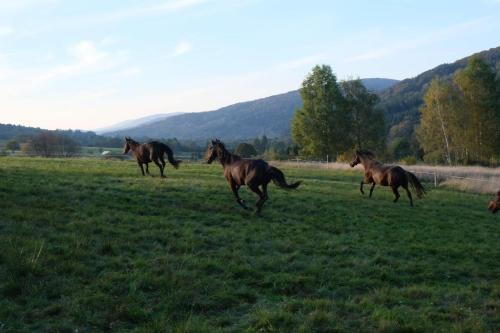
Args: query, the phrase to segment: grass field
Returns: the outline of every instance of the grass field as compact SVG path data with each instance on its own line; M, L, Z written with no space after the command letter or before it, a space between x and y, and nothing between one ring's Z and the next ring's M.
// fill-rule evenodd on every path
M259 217L238 207L223 176L220 165L183 164L178 171L168 167L166 180L155 177L142 177L134 162L90 159L49 159L0 157L0 332L125 332L500 332L500 215L494 216L486 210L488 196L441 189L432 190L411 209L404 194L396 205L392 203L392 195L387 188L376 188L372 200L360 195L358 188L360 172L283 167L289 181L305 180L297 191L285 191L270 185L270 199ZM248 203L256 201L252 193L242 189L242 195Z

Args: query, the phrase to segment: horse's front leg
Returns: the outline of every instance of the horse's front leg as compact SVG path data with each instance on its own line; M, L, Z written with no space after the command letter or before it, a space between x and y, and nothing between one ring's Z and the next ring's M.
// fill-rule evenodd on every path
M363 179L360 184L360 192L364 195L365 194L363 189L364 179Z
M236 199L239 205L243 207L244 209L248 209L244 202L239 196L239 195L238 191L240 186L235 183L234 180L229 180L231 188Z

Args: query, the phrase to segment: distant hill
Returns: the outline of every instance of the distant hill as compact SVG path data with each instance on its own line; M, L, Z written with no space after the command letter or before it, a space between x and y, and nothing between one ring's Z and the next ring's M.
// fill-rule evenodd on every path
M420 118L419 109L423 103L423 98L425 91L432 80L437 77L448 78L452 76L457 70L465 67L470 56L461 59L450 64L442 64L415 77L403 80L383 91L379 93L381 100L380 106L385 110L386 121L390 129L389 136L389 140L399 137L409 138L413 134L415 126L418 124ZM500 47L499 47L473 54L482 58L500 73Z
M253 138L264 135L271 138L288 137L290 133L290 123L296 109L302 107L302 101L298 90L286 93L251 101L234 104L214 111L194 113L186 113L155 122L123 130L107 132L102 134L109 136L119 137L123 136L161 138L176 138L180 140L204 140L215 137L226 140L239 140ZM362 80L369 90L379 91L395 84L398 80L374 78Z
M251 138L264 135L271 137L289 136L290 120L295 110L301 106L302 102L298 91L291 92L247 102L239 103L222 108L215 111L194 113L187 113L146 125L105 134L109 136L124 136L160 138L176 138L180 140L204 140L215 137L226 140L235 140Z
M385 90L393 86L399 82L401 82L398 80L382 78L367 78L362 80L363 83L367 89L373 92L377 92L377 93Z
M182 114L181 112L173 112L175 113L161 114L157 114L139 118L130 120L127 120L110 126L97 129L94 130L95 133L100 134L104 133L109 132L117 131L144 125L160 120L166 119L170 117Z
M123 147L123 140L119 138L114 138L97 135L96 133L90 131L70 130L53 130L52 132L70 137L82 146L103 147ZM9 140L13 139L19 142L25 142L31 137L47 130L39 128L8 124L0 124L0 140Z

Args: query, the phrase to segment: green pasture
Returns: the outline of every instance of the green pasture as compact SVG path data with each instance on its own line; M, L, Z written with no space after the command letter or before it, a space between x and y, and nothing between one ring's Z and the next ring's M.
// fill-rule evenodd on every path
M427 196L411 208L405 195L395 205L389 188L377 187L371 200L358 191L360 176L358 171L341 171L287 167L283 169L289 181L304 180L297 191L286 191L270 184L269 197L261 217L238 207L224 178L221 166L185 163L176 171L167 165L167 179L160 179L155 165L149 169L156 177L142 177L135 162L98 159L59 159L0 157L0 332L387 332L500 332L500 215L494 216L486 210L488 196L431 188ZM257 200L254 194L243 188L240 193L249 204Z

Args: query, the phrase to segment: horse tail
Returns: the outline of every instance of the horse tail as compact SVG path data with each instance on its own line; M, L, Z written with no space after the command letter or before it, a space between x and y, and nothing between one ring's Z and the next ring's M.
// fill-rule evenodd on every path
M167 155L168 160L171 165L175 168L177 169L182 161L174 159L173 153L169 146L165 145L167 144L162 144L164 151Z
M425 189L421 183L416 176L412 173L408 171L406 171L408 178L410 184L412 188L416 193L418 198L422 198L426 193Z
M270 167L269 170L271 178L273 182L273 183L282 188L289 189L295 189L301 184L301 180L294 183L290 184L286 183L285 177L282 171L275 167Z

